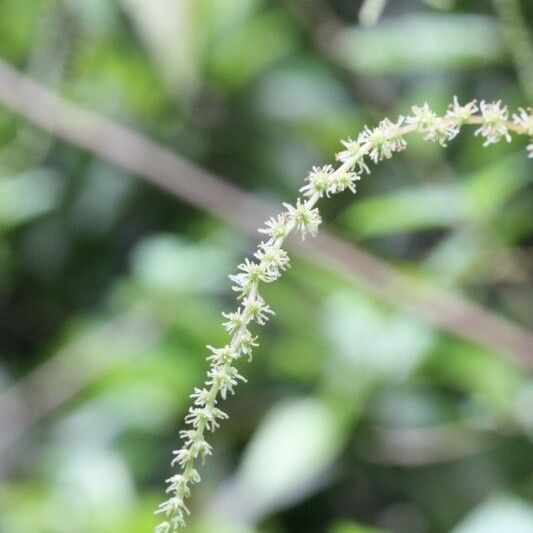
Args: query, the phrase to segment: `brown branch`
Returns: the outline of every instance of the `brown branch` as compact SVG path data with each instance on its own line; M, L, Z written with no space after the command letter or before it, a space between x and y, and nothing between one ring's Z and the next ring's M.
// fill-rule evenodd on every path
M255 236L258 227L266 217L276 212L278 208L262 201L185 160L140 134L70 103L28 78L0 60L0 102L32 123L79 147L89 151L188 202L219 217L230 224ZM300 255L327 269L334 270L354 280L387 302L417 316L439 328L479 344L491 350L497 350L510 359L525 366L533 367L533 334L457 295L452 295L428 283L402 273L365 251L323 230L318 237L303 244L292 239L289 244Z
M376 427L371 429L368 436L359 443L358 450L359 454L370 462L406 467L415 467L457 460L472 455L478 454L494 447L501 442L499 435L475 430L467 425L459 422L427 427L402 427L398 428Z

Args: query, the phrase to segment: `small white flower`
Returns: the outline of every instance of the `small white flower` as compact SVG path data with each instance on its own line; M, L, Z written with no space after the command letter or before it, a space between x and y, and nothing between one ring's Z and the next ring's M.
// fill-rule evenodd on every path
M407 145L400 132L400 127L403 122L404 118L400 116L397 124L393 123L387 118L381 121L376 128L371 129L366 125L360 137L369 147L368 155L375 164L384 159L388 159L392 157L393 152L397 152L403 150Z
M263 325L270 319L269 315L275 315L274 311L265 302L261 296L257 295L256 297L252 299L248 297L245 299L244 304L250 314L251 318L256 321L259 325Z
M454 96L453 103L449 105L446 115L447 118L453 119L455 123L459 125L463 123L474 114L478 111L477 101L475 99L462 106L458 102L457 96Z
M166 501L160 504L155 514L165 514L169 519L180 527L183 527L184 523L184 514L190 514L182 498L177 496L173 496ZM167 532L172 530L167 528L167 525L171 527L173 526L167 520L158 526L160 531Z
M189 446L173 452L175 456L171 463L173 465L177 463L183 468L192 463L197 457L201 457L202 461L204 461L207 455L211 455L212 448L201 436L197 436L194 440L191 440ZM187 481L183 475L177 475L166 482L171 482L171 486L167 487L167 492L174 492L175 495L181 498L188 497L190 492Z
M185 422L195 428L199 427L200 423L204 423L207 430L213 431L220 426L217 420L220 419L227 419L228 415L219 409L213 406L206 406L202 408L191 407L188 414L185 418ZM177 457L181 455L186 456L190 450L182 449L175 452ZM181 459L177 460L181 462Z
M179 433L180 438L184 440L184 448L190 447L192 443L202 438L202 434L195 429L189 429L187 430L181 430ZM172 453L176 454L177 450Z
M346 149L336 154L336 159L344 163L349 163L352 167L357 164L359 173L365 172L370 175L370 170L364 161L364 157L366 153L365 149L363 145L364 140L361 133L355 141L350 138L347 140L341 140L341 142Z
M349 138L346 140L341 140L341 142L345 148L345 150L341 151L336 154L336 159L344 163L363 157L365 154L360 141L359 138L355 140Z
M212 447L205 439L201 438L196 440L192 443L190 448L192 453L195 458L200 457L203 465L206 457L212 454Z
M304 196L310 197L316 194L321 198L329 188L330 178L334 171L333 167L330 165L322 167L313 166L306 179L307 183L300 190Z
M246 274L242 273L238 273L236 274L232 274L228 276L230 280L234 283L231 287L233 291L234 291L240 294L236 298L240 299L251 293L253 284L250 282L249 278Z
M244 318L240 307L236 312L222 313L223 317L228 320L222 324L227 332L231 334L235 333L239 329L244 325Z
M257 336L253 336L247 329L244 333L239 336L237 343L236 349L238 349L242 355L247 355L249 363L252 359L252 352L253 348L258 346L257 340Z
M178 497L173 497L160 505L160 512L161 512L167 515L173 515L177 510L182 510L189 514L189 511L185 505L182 499Z
M287 208L289 220L293 222L301 233L303 241L308 232L312 236L316 235L318 231L318 227L321 222L321 218L318 209L308 207L304 201L303 203L299 197L295 207L287 203L282 204Z
M453 140L460 132L460 126L456 124L449 124L446 120L439 117L436 125L434 134L425 139L434 142L438 142L442 147L446 147L449 140Z
M360 180L360 176L354 172L345 172L343 173L338 173L334 175L331 181L327 192L329 197L329 194L334 194L342 192L347 189L351 191L352 193L356 193L356 181Z
M270 244L277 240L282 239L286 237L288 233L287 222L287 218L286 213L282 213L276 217L272 217L264 223L266 227L258 230L261 233L268 235L271 238L267 241Z
M432 142L438 142L441 146L446 147L448 140L452 140L459 132L459 126L453 123L451 124L447 120L437 116L430 108L428 104L424 103L422 107L416 106L412 106L413 116L408 116L405 123L415 125L418 132L423 133L423 139ZM458 105L457 98L453 102Z
M528 135L533 136L533 108L527 108L527 110L523 108L519 108L518 113L512 114L513 123L521 127L525 130Z
M483 145L485 147L491 144L496 143L503 137L510 143L511 139L506 123L508 118L508 109L504 104L503 107L500 99L496 102L488 103L484 101L480 101L480 108L484 121L480 128L475 131L475 135L479 134L486 139Z
M231 345L227 345L221 348L215 348L207 344L207 348L213 353L206 358L214 365L221 365L231 363L234 359L238 358L238 354L234 350Z
M256 263L249 261L247 257L244 262L240 264L237 268L242 271L244 277L246 277L249 283L255 283L259 281L267 283L274 281L277 277L275 273L272 273L264 263Z
M408 116L406 120L406 124L416 126L417 131L422 132L426 132L434 127L435 122L437 117L436 113L431 110L427 102L426 101L422 107L415 105L411 107L413 114L413 116Z
M254 255L259 261L267 265L267 267L271 272L279 277L280 274L279 270L284 270L290 267L290 260L286 251L274 245L262 242L258 248Z
M194 458L192 451L188 448L182 448L179 450L175 450L173 453L175 456L171 462L171 466L174 466L177 462L183 469L187 463L191 462ZM191 412L192 408L188 411Z
M221 398L226 400L227 392L234 393L234 388L237 384L239 380L246 382L246 379L238 373L238 370L234 367L223 365L222 366L214 367L209 370L208 375L207 385L214 385L220 392Z
M527 108L527 110L523 108L519 108L517 113L513 114L513 123L521 127L525 130L528 135L533 136L533 108ZM527 145L526 149L528 158L533 158L533 140L532 138L530 144Z
M190 490L187 484L187 481L183 475L179 474L175 474L170 478L166 480L167 484L169 485L166 491L167 493L171 492L175 492L177 496L182 498L190 496Z
M237 268L242 272L230 275L229 278L235 285L231 286L233 290L241 293L241 296L249 294L252 286L260 281L267 283L277 280L278 274L269 269L265 263L253 263L247 257L243 263L239 264Z
M157 525L154 530L154 533L169 533L172 531L172 527L170 523L171 522L165 521ZM156 511L156 514L160 512Z
M194 401L192 402L196 405L203 406L205 406L209 398L209 392L208 390L204 388L200 389L195 387L193 392L190 396Z

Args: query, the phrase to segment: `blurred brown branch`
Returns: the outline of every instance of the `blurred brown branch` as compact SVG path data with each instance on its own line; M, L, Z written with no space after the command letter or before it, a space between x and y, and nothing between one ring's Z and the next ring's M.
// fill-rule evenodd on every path
M262 201L183 159L140 134L70 103L28 78L0 60L0 102L32 123L70 143L89 151L188 202L219 217L239 229L255 236L258 227L266 217L275 213L278 207ZM417 316L441 329L497 351L511 360L527 367L533 366L533 334L488 311L458 295L447 293L429 283L402 273L365 251L323 230L317 238L304 243L292 239L289 244L299 255L363 286L390 304ZM33 385L42 376L39 369L24 381ZM46 414L41 408L37 416L29 417L32 423ZM87 380L75 380L76 388L82 388ZM54 364L48 361L46 368ZM70 388L69 395L76 392ZM54 401L51 408L58 404Z
M476 454L497 446L501 440L497 434L476 430L463 423L451 423L430 427L402 427L398 428L378 427L372 428L371 437L359 443L358 452L368 461L383 464L390 464L405 467L413 467L450 461Z

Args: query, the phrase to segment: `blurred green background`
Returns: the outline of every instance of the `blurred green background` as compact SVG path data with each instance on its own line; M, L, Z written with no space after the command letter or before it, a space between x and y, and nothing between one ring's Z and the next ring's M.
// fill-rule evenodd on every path
M158 522L152 512L161 499L191 390L202 382L206 370L205 345L225 343L220 313L234 308L228 275L260 239L181 199L19 117L0 100L0 532L5 533L51 532L146 532ZM417 0L369 2L334 0L0 0L0 58L68 100L136 131L263 200L292 202L311 165L331 163L341 140L388 115L392 118L425 101L442 113L455 93L461 100L502 98L512 109L530 104L533 91L531 29L533 3L527 0ZM292 269L262 292L278 315L262 331L253 363L240 367L248 380L224 405L231 418L211 439L214 449L191 500L190 531L206 533L299 532L355 533L392 532L520 533L533 531L533 417L533 388L526 362L513 361L513 354L438 328L362 286L356 269L348 276L332 271L325 253L317 263L294 257ZM479 304L524 332L533 325L531 169L525 157L525 138L483 149L471 131L461 134L447 150L411 137L407 151L381 164L360 185L356 199L346 194L322 204L322 213L331 231L411 276Z

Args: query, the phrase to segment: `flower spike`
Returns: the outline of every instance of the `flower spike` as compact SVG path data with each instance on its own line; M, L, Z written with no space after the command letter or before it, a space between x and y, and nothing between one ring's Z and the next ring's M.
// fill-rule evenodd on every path
M322 198L347 190L356 193L356 183L363 172L369 174L369 160L375 164L406 148L405 135L418 132L424 139L444 146L457 135L463 125L474 124L479 127L474 133L484 138L484 147L502 140L511 141L511 132L533 137L533 119L531 109L519 108L509 121L509 110L500 102L480 102L479 109L475 100L461 106L455 96L444 116L439 116L426 104L412 107L412 115L405 118L400 116L396 122L384 119L374 128L365 127L359 135L342 142L344 149L335 155L341 166L335 169L331 165L313 167L300 191L305 199L298 198L295 205L284 203L286 211L268 220L259 232L265 235L266 241L260 243L252 261L247 258L237 268L237 273L230 275L233 290L238 293L240 305L236 311L222 314L226 322L222 323L231 340L221 348L208 346L210 353L207 358L210 366L205 383L191 394L192 404L184 420L188 428L180 431L181 447L173 453L172 465L178 465L181 471L167 480L169 498L157 508L156 513L163 515L163 520L155 529L155 533L173 533L185 526L185 518L190 513L184 501L190 496L190 486L201 481L195 466L211 454L211 447L206 438L206 433L215 431L228 415L217 407L219 401L234 393L237 383L246 381L234 366L243 355L251 360L253 348L257 347L257 338L249 329L253 322L262 327L274 313L259 294L259 285L276 281L289 266L289 256L280 246L292 230L298 230L304 240L307 235L316 236L321 219L316 203ZM533 156L533 138L527 148L529 158Z

